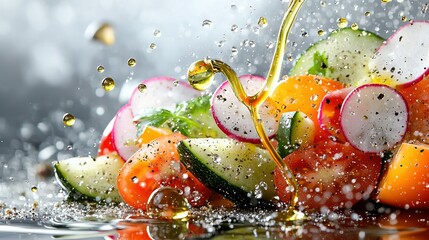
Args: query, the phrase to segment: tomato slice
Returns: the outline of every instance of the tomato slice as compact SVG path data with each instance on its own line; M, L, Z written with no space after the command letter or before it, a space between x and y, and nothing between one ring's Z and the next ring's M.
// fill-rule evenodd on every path
M160 137L147 144L142 146L123 166L118 176L118 189L124 201L128 204L138 209L146 210L146 205L150 195L154 190L162 186L176 187L183 191L184 195L192 206L199 206L207 201L212 192L200 182L181 165L177 148L177 144L186 137L178 133L174 133L169 135Z
M98 153L97 154L98 156L107 155L116 151L116 149L113 138L113 125L115 121L115 118L113 118L106 127L103 132L99 145Z
M284 160L294 173L299 184L298 195L299 205L303 206L310 210L316 210L321 211L324 207L329 209L350 208L356 203L362 199L368 198L375 187L381 171L381 158L376 155L364 153L354 148L349 144L343 144L331 141L322 141L306 149L297 150L287 156ZM287 202L290 200L291 192L287 189L287 185L278 168L275 172L275 183L280 200Z
M331 92L325 95L322 100L320 107L318 111L318 120L321 128L330 136L334 137L335 140L343 143L347 141L341 129L340 121L341 109L343 102L346 97L353 89L353 87L349 87Z

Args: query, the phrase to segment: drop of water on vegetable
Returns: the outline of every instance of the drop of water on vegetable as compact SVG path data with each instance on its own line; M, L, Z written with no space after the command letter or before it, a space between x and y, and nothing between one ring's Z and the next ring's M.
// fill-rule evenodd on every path
M75 119L74 115L71 114L71 113L67 113L63 115L63 122L65 126L69 126L69 127L74 125L75 121Z
M354 30L358 30L359 28L358 24L357 23L353 23L351 26L351 29Z
M138 89L142 94L145 90L146 92L147 86L145 84L141 83L138 85Z
M113 90L115 86L115 83L113 79L109 77L107 77L102 80L102 87L105 91L109 91L108 92Z
M182 219L187 218L189 214L190 206L187 200L177 189L169 187L161 187L154 191L151 195L148 200L147 207L147 213L151 218L173 220Z

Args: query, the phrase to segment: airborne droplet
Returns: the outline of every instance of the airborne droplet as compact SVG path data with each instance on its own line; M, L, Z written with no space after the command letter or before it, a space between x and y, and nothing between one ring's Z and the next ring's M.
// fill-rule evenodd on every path
M75 122L75 117L73 115L69 113L65 113L63 116L63 122L65 126L73 126Z
M262 16L261 16L258 21L258 25L261 27L266 27L268 24L268 22L266 18Z
M98 66L97 67L97 72L102 73L103 73L105 69L104 66L100 65Z
M91 39L99 42L106 45L113 45L115 41L115 32L113 26L107 23L91 23L87 28L85 34L87 37Z
M129 67L133 67L136 66L136 60L133 58L129 58L127 62Z
M113 79L109 77L107 77L102 80L102 86L105 91L112 91L114 88L115 87L115 83Z
M337 21L337 25L339 28L343 28L347 27L348 23L347 19L345 18L339 18Z

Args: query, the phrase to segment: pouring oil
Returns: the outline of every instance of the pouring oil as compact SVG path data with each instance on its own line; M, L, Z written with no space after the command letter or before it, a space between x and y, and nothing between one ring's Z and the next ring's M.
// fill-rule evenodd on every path
M304 0L292 0L285 14L281 25L275 50L269 72L264 85L259 92L252 96L246 94L242 85L234 70L226 64L218 60L206 59L198 61L192 64L188 71L188 78L191 85L196 89L203 90L209 87L212 83L215 74L219 72L225 75L227 79L231 84L232 89L237 98L249 109L253 123L264 147L268 150L271 156L281 171L288 185L293 187L293 191L290 202L290 205L286 212L279 217L281 220L290 221L301 220L307 218L304 214L296 210L296 206L298 198L298 184L294 176L287 165L278 154L265 132L264 127L259 119L259 108L273 90L275 85L280 79L283 56L285 55L286 41L292 25Z

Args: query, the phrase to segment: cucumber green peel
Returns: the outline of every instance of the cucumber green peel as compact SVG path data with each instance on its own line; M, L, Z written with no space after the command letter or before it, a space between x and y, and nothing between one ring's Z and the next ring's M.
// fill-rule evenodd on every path
M276 165L266 150L249 143L244 143L229 139L197 138L199 139L187 139L180 142L178 146L178 151L182 162L192 174L193 174L206 186L228 198L241 207L268 206L273 205L274 196L276 195L273 181Z

